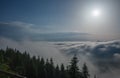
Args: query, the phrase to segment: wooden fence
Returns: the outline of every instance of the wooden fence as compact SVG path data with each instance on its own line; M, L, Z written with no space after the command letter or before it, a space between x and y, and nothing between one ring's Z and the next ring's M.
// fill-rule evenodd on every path
M1 70L0 69L0 74L4 74L8 76L10 76L10 78L27 78L18 74L13 73Z

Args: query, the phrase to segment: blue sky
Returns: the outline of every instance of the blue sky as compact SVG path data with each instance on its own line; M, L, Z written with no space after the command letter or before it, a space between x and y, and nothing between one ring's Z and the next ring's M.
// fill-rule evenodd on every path
M19 37L14 35L19 35L26 36L26 35L20 33L27 32L27 33L27 37L29 33L29 37L30 36L38 37L38 34L48 33L49 36L49 33L74 33L79 34L80 32L80 35L76 36L73 38L73 36L70 38L76 39L77 38L77 40L82 40L80 39L79 38L82 37L84 38L81 39L87 38L89 38L84 40L91 40L92 37L94 41L95 40L107 40L120 39L119 35L120 31L119 32L120 24L120 15L119 17L120 9L119 11L120 4L119 6L120 2L119 0L113 0L115 1L109 0L64 0L0 0L0 29L2 30L0 36L11 37L17 38ZM91 12L95 10L94 9L100 10L101 11L101 15L98 17L96 17L92 16ZM89 34L89 37L85 35L84 37L82 36L81 36L81 32L83 34ZM13 32L11 31L15 29L21 31L19 32ZM65 37L70 36L67 34L65 34L64 38ZM21 30L20 30L18 26L22 27ZM10 28L8 29L5 28ZM27 26L27 30L26 28Z
M71 4L71 1L63 1L65 0L61 1L57 0L50 1L44 0L46 1L42 0L34 0L36 1L32 0L2 0L0 3L1 14L0 18L1 16L0 20L3 21L22 21L35 24L42 25L50 24L54 22L55 23L64 22L67 17L67 16L69 13L70 12L69 9L70 8L74 5Z

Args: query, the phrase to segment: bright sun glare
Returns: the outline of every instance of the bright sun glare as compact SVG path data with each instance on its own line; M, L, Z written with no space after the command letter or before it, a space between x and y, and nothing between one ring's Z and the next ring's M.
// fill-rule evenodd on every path
M97 10L93 10L92 13L93 16L100 16L101 13L100 10L96 9Z

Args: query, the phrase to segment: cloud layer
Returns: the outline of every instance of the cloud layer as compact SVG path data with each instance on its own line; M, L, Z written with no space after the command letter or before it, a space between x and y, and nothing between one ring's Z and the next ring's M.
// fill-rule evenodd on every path
M55 32L49 31L50 29L45 28L47 27L37 26L36 25L22 22L16 21L14 22L0 22L0 37L10 38L11 39L21 41L19 40L24 40L29 39L27 40L42 41L76 41L83 40L87 40L89 39L90 41L90 38L88 38L90 34L77 32Z
M117 73L120 72L120 60L119 62L120 58L120 40L114 40L116 41L100 42L88 42L90 41L86 42L64 42L55 44L57 45L59 50L64 54L68 56L70 56L76 54L78 55L81 63L85 62L87 63L89 68L91 69L89 70L95 73L96 71L98 75L103 78L118 78L120 75Z
M119 78L120 66L120 40L109 41L105 42L93 42L89 41L75 42L56 42L38 41L28 40L17 41L9 38L1 37L0 38L0 48L1 48L5 49L7 46L11 48L15 48L21 51L22 52L26 51L30 53L32 55L40 56L45 58L49 58L53 57L53 60L54 58L56 64L59 63L65 63L65 65L68 65L71 58L74 54L77 54L80 61L79 63L80 69L84 62L86 62L89 68L90 72L92 75L93 77L93 74L97 74L97 76L104 78Z
M0 37L0 45L1 43L0 48L5 49L8 47L11 48L20 50L21 52L25 52L25 51L29 52L29 53L32 57L33 55L42 57L47 58L53 58L54 59L56 64L59 63L57 64L65 63L65 60L63 60L67 58L62 54L61 54L59 50L55 48L55 44L54 46L51 42L35 41L26 40L22 41L17 41L10 39Z
M0 36L3 37L4 37L16 40L22 40L28 37L29 37L30 33L32 29L31 30L32 24L29 24L21 22L0 22Z

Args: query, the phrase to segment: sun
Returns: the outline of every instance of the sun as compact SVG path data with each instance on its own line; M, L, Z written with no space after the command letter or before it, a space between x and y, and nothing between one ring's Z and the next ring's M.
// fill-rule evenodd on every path
M96 17L100 16L101 13L99 9L96 9L92 11L92 15Z

